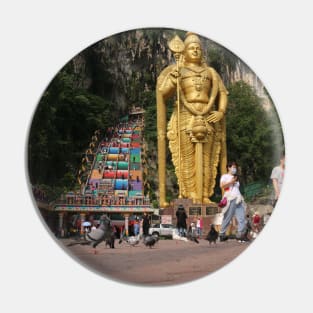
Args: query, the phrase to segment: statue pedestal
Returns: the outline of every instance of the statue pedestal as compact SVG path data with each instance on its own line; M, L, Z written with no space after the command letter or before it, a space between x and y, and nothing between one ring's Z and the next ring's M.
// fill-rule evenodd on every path
M218 213L218 204L213 202L209 204L199 203L195 203L190 199L176 199L173 201L174 205L174 211L175 213L179 205L183 205L185 209L188 216L202 216L204 217L209 216L213 216L217 213Z
M199 203L199 204L195 203L190 199L175 199L173 202L173 207L171 207L171 211L167 210L166 214L172 214L173 220L173 224L176 225L176 212L180 204L184 207L188 217L186 222L188 227L190 226L191 222L195 222L198 217L202 217L203 224L202 235L201 237L204 238L210 229L211 224L215 222L218 215L219 209L217 203L204 204ZM218 224L216 228L219 229Z

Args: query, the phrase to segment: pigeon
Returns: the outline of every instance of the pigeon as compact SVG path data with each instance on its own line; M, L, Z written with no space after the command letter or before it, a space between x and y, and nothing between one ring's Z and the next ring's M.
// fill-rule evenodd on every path
M130 236L126 241L129 245L134 246L138 245L140 241L140 236L139 234L136 236Z
M140 240L140 234L136 235L138 236L133 236L121 238L119 241L119 245L120 244L124 241L123 240L131 246L135 246L139 244Z
M185 237L181 236L178 234L178 230L177 229L173 229L172 237L174 240L178 240L187 242L189 240ZM176 242L177 244L177 241Z
M148 235L144 237L143 241L144 245L148 247L149 245L149 248L153 248L151 247L154 246L159 239L158 236L154 235Z
M101 243L103 241L112 248L114 248L114 243L115 237L113 229L111 224L111 220L106 216L108 215L102 215L100 218L100 224L98 228L96 229L92 229L89 233L85 233L84 235L84 239L69 243L67 246L71 246L79 244L82 245L91 245L94 249L94 254L96 254L96 249L97 245Z
M215 228L215 225L213 224L211 224L211 228L206 238L209 242L211 246L212 241L213 243L214 241L215 245L218 238L218 234L219 235Z

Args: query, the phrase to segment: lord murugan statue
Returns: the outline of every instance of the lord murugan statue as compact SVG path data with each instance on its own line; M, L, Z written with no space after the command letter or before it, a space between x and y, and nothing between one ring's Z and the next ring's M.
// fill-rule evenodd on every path
M170 65L163 70L158 77L156 89L157 105L159 187L159 199L161 208L168 206L166 199L166 137L169 142L169 148L171 153L179 188L179 198L191 199L195 203L207 204L211 203L210 197L213 195L217 172L219 166L221 174L225 173L227 160L226 145L226 133L225 116L227 105L227 91L218 73L205 63L200 39L195 33L187 33L184 43L177 35L169 43L169 47L175 56L176 64ZM166 100L176 97L175 106L168 124L166 118Z

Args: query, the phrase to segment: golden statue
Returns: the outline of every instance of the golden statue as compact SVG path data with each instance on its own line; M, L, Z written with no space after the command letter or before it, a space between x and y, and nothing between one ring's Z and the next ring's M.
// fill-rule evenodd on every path
M171 152L179 187L179 198L193 199L193 203L211 203L210 198L214 191L217 169L219 164L221 174L225 173L227 160L226 151L226 133L225 116L227 105L227 91L219 75L213 68L208 66L203 59L201 43L199 37L193 33L187 33L184 42L177 36L169 42L169 46L175 57L176 63L165 68L160 74L157 81L157 112L158 146L159 186L160 207L165 207L169 205L166 201L166 135L169 142L169 148ZM166 100L176 95L176 101L174 110L166 129Z

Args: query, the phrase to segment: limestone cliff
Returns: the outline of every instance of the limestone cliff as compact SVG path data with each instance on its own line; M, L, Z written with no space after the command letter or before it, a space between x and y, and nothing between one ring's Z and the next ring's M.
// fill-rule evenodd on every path
M76 80L77 86L106 99L113 103L117 114L121 116L127 113L129 108L134 105L143 107L150 113L146 118L147 126L153 135L146 138L147 165L150 170L147 174L148 185L150 190L145 190L150 193L152 199L156 199L157 186L156 139L155 92L156 79L163 68L175 62L173 56L168 47L168 41L178 34L183 40L186 32L170 29L150 29L134 30L117 34L111 37L103 39L84 50L71 60L72 67ZM205 60L221 75L226 87L239 80L243 81L252 86L258 96L262 99L261 104L266 108L273 108L264 86L254 72L241 60L228 50L208 39L201 37ZM174 197L177 190L176 178L169 157L167 179L167 185L170 192Z
M119 110L125 111L129 105L139 104L142 97L142 93L150 90L154 90L157 76L163 68L174 62L173 56L168 48L168 41L177 33L183 40L184 32L170 29L152 29L134 30L118 34L100 41L89 47L72 59L73 68L77 78L77 84L84 88L90 89L95 93L101 96L109 96ZM223 48L211 40L201 37L203 45L205 57L208 63L216 69L220 74L226 86L235 81L242 80L253 86L257 94L264 99L264 104L269 101L262 83L259 79L244 62L239 59L228 50Z

